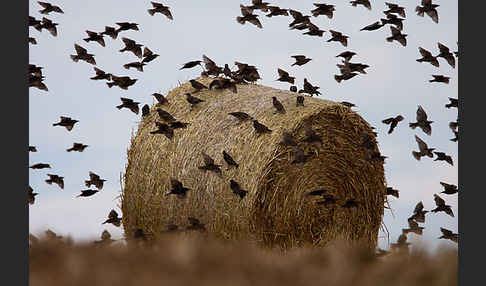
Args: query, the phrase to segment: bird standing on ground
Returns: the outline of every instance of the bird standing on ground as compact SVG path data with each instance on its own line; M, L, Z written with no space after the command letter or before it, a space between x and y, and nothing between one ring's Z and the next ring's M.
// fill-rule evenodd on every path
M286 113L286 111L282 103L274 96L272 98L272 103L274 107L275 108L277 113L281 113L282 114Z

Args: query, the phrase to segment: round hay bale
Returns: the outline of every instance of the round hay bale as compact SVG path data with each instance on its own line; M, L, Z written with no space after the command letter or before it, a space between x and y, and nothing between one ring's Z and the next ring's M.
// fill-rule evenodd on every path
M386 194L383 161L370 159L368 148L362 147L363 136L370 136L373 150L378 151L374 134L369 124L348 107L338 103L306 96L303 107L296 107L296 93L254 84L238 85L236 94L228 90L203 90L192 95L205 100L192 109L185 97L185 93L195 91L188 82L168 92L169 105L153 105L150 114L142 120L128 150L128 162L125 174L122 200L123 222L126 236L131 235L139 227L149 234L157 235L167 230L167 224L175 224L182 228L188 225L188 217L197 217L209 232L219 237L230 239L249 239L270 246L292 247L306 244L323 245L338 237L348 241L363 241L371 247L375 247L383 216ZM161 121L155 108L161 108L171 114L179 121L191 123L186 129L176 129L172 140L161 134L149 134L156 129L154 121ZM294 157L294 148L279 145L284 128L295 137L300 148L313 155L304 165L290 164ZM251 121L240 123L227 113L243 111L271 129L271 133L256 135ZM214 158L215 162L222 165L222 178L213 172L198 169L204 165L201 151ZM337 205L316 204L323 199L304 195L316 189L324 189L337 200ZM171 188L170 178L177 179L190 189L184 199L174 195L167 195ZM305 135L304 126L310 126L322 139L322 144L302 142ZM237 181L248 193L242 200L230 190L230 179ZM272 103L272 96L277 97L287 110L285 114L276 113ZM222 150L230 154L238 164L238 168L228 166L223 159ZM345 208L341 207L349 198L360 202L356 208ZM200 82L208 86L212 78L199 78Z

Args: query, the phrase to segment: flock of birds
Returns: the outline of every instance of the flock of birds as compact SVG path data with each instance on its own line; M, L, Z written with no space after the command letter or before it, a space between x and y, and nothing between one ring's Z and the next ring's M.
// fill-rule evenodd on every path
M193 92L184 94L191 110L199 105L204 104L204 100L193 95L203 90L228 89L237 94L237 84L255 83L260 77L256 66L235 61L236 70L231 70L228 64L220 66L204 54L201 60L195 60L183 64L180 70L202 67L201 76L214 78L208 87L194 79L190 80ZM259 0L252 0L252 6L240 5L242 15L236 17L236 21L242 25L248 22L260 28L264 28L255 11L268 13L265 17L292 16L292 22L288 25L291 30L307 30L304 35L323 37L325 31L311 22L311 17L326 16L332 20L335 9L334 5L314 3L315 8L308 16L296 10L281 8ZM410 232L421 235L424 228L417 223L425 223L425 214L442 212L454 217L451 207L439 195L433 194L436 208L429 211L425 210L422 201L417 204L412 215L408 220L409 228L403 230L397 242L391 244L392 248L408 248L407 235ZM406 34L402 34L405 8L395 4L386 2L387 10L383 12L386 17L362 28L361 31L374 31L390 24L391 35L385 40L389 42L397 41L403 46L407 45ZM74 62L84 61L93 65L95 74L90 80L105 80L109 88L116 86L125 90L136 83L137 79L105 72L96 66L95 56L86 49L75 42L76 55L69 55ZM158 119L154 122L156 129L150 132L154 137L160 134L172 140L175 130L186 128L190 123L179 121L162 107L170 104L166 97L159 93L152 93L157 102ZM122 65L127 69L133 68L140 72L144 71L144 66L156 59L160 55L154 53L146 46L126 37L121 37L125 47L118 52L132 52L139 60ZM350 51L344 51L335 57L343 59L337 66L341 72L333 77L338 82L349 80L359 74L366 74L367 64L350 62L357 53ZM302 89L298 90L293 76L283 69L277 68L278 81L290 83L290 91L296 93L296 107L304 106L305 96L320 95L319 86L314 86L305 77ZM107 26L103 32L86 31L88 37L82 40L88 43L95 42L105 48L104 35L116 40L121 32L129 30L139 31L138 23L118 22L118 28ZM458 52L452 53L445 45L438 43L438 53L435 57L431 52L419 47L421 57L416 61L427 63L439 68L439 58L443 58L454 69ZM328 207L336 204L343 208L356 208L361 203L352 198L339 203L337 198L327 193L324 188L307 192L306 197L319 197L323 199L315 203ZM444 161L453 166L451 156L430 147L419 137L415 135L419 150L411 152L416 161L424 157L432 158L436 155L435 161ZM303 165L314 154L307 154L297 146L298 142L287 130L283 130L280 145L294 148L294 160L290 163ZM273 131L245 112L236 111L228 114L236 119L239 123L252 122L255 133L260 136ZM416 122L409 123L409 127L413 129L420 128L426 135L431 136L432 124L423 108L419 104L416 115ZM93 172L89 172L89 180L85 181L86 190L76 197L89 197L100 191L105 180ZM44 81L43 68L30 63L29 68L29 86L48 91ZM39 20L29 15L29 25L40 32L44 29L57 36L57 24L45 17ZM376 139L368 135L363 135L363 141L359 144L367 152L369 160L378 160L383 163L387 157L373 151ZM431 0L421 0L421 6L416 7L417 15L423 17L425 13L438 24L437 4L433 4ZM216 164L213 158L202 151L203 165L198 167L202 171L210 171L222 178L221 164ZM175 195L183 199L191 189L175 178L171 178L171 188L167 195ZM153 7L147 11L152 17L158 12L173 21L170 8L160 3L151 2ZM128 98L121 97L122 103L115 107L119 109L126 108L138 115L140 103ZM347 47L349 37L338 31L330 30L331 36L326 42L339 42L342 46ZM401 114L382 120L384 124L390 125L388 134L392 133L405 118ZM305 126L306 137L302 141L311 144L319 144L323 141L309 126ZM243 199L248 192L241 187L239 182L231 179L228 185L233 194ZM44 15L52 13L64 13L60 7L44 2L37 2L44 8L38 12ZM79 121L62 115L59 122L52 125L65 127L70 132ZM103 224L109 223L119 227L122 219L115 210L111 210ZM197 218L188 217L189 225L184 229L204 231L205 227ZM62 190L64 187L64 177L54 174L47 174L49 178L44 181L48 184L56 183ZM441 239L448 239L457 243L459 235L445 228L441 228ZM439 182L444 189L441 193L451 195L458 193L458 187L444 182ZM229 168L233 167L238 168L238 164L227 151L222 150L222 156ZM292 65L302 66L312 60L304 55L291 56L296 61ZM285 113L286 109L276 97L271 98L276 113ZM83 152L88 145L76 142L67 152ZM450 78L443 75L433 75L433 79L428 81L448 84ZM355 7L361 5L371 10L370 0L356 0L349 3ZM448 124L455 136L451 141L458 142L458 121ZM105 229L99 242L112 242L111 235ZM458 98L449 98L450 102L445 108L458 108ZM52 168L48 163L38 163L29 167L33 169ZM146 103L142 108L142 119L150 114L150 106ZM29 204L34 204L36 194L29 185ZM133 237L146 239L147 235L141 229L137 229ZM387 186L387 194L399 198L399 191ZM179 226L171 224L166 227L169 232L179 231ZM62 238L48 229L45 236L53 238ZM356 107L352 102L340 102L349 108ZM37 44L35 38L29 37L29 44ZM37 152L36 146L29 146L29 152ZM31 235L31 241L36 241L35 236Z

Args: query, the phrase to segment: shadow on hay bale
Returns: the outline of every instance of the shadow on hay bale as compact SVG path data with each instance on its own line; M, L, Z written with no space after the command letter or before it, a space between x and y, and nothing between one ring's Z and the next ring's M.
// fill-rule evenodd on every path
M187 218L191 216L199 219L211 234L226 239L249 239L267 246L279 246L285 248L306 244L323 245L334 238L341 237L349 241L361 241L374 248L376 244L386 198L383 162L369 160L366 151L361 145L363 132L374 138L372 129L358 114L341 104L316 98L306 97L303 107L296 107L296 93L253 84L239 85L237 95L228 90L204 90L194 95L206 101L192 109L185 99L185 93L195 91L188 82L168 92L168 105L162 106L152 106L150 115L143 119L128 151L128 162L125 174L122 200L123 222L126 235L130 236L139 227L149 234L157 235L166 230L169 223L187 227ZM156 111L157 107L164 109L173 115L177 120L190 123L187 129L176 129L174 138L170 140L163 135L153 135L148 132L156 129L154 121L161 121ZM339 205L351 197L360 202L358 208L350 209L333 206L316 205L317 198L305 197L305 193L317 189L325 189L337 198ZM279 146L284 128L297 138L299 148L314 154L303 166L291 164L294 152L291 148ZM244 111L274 131L270 134L256 135L251 121L239 124L228 112ZM216 163L222 165L223 177L197 169L203 164L202 151L214 158ZM185 199L165 195L170 189L170 178L175 178L191 189ZM322 138L323 144L319 145L303 142L305 125L310 125ZM238 181L243 189L248 190L248 195L242 199L232 193L229 184L230 179ZM240 164L238 168L228 168L221 155L224 149ZM271 96L276 96L286 108L286 114L275 114ZM212 79L202 78L198 80L208 86ZM375 140L374 149L378 150Z

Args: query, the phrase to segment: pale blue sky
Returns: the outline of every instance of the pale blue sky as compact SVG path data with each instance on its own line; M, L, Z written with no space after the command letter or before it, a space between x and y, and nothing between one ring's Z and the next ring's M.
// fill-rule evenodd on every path
M457 144L448 140L454 137L447 124L457 119L457 109L445 109L449 97L458 98L458 65L454 70L441 58L439 69L427 63L418 63L420 46L438 55L437 41L456 51L458 36L457 1L438 1L439 24L435 24L429 17L418 17L414 11L420 1L394 1L407 8L403 33L409 34L407 47L384 40L391 34L389 26L370 32L359 32L361 28L384 17L385 1L372 1L372 10L351 6L348 1L325 1L336 6L333 20L323 16L312 18L312 22L326 31L323 38L306 36L300 31L287 29L292 18L281 16L269 18L258 12L264 29L249 24L241 25L234 20L240 13L239 3L249 5L250 1L223 0L191 1L162 1L171 8L174 22L159 14L151 17L146 10L152 7L149 1L52 1L63 9L65 14L53 14L46 16L58 24L58 37L29 28L30 36L36 38L38 45L29 45L29 62L43 67L48 93L31 87L29 93L29 144L37 146L38 152L29 154L29 163L48 162L53 169L29 170L30 184L38 194L35 205L30 206L30 232L37 233L48 228L65 235L70 234L75 240L96 239L106 227L115 238L121 237L123 229L101 224L112 207L119 212L120 172L124 171L131 133L136 131L140 117L127 110L116 110L122 96L144 103L152 103L152 92L165 93L179 84L199 75L200 68L179 71L180 66L187 61L201 59L203 53L221 65L238 61L257 65L262 79L257 83L287 90L290 85L276 81L278 67L295 76L300 89L305 76L313 84L321 87L322 98L355 103L361 116L377 128L380 151L388 158L385 165L387 183L400 191L400 199L390 198L394 216L386 209L384 219L392 240L396 240L417 202L422 200L427 210L434 208L433 194L442 191L439 181L457 184ZM441 195L453 208L456 218L451 218L443 213L427 215L423 238L410 233L409 240L425 242L434 248L440 244L455 245L449 241L438 241L441 226L458 231L457 195ZM95 55L98 68L119 76L127 75L139 81L126 91L115 87L109 89L104 81L92 81L93 66L84 62L74 63L68 55L74 54L74 42L79 44ZM121 65L138 60L132 53L117 52L124 46L120 37L127 37L147 46L162 56L145 66L143 73L124 69ZM370 65L366 74L338 84L334 79L340 59L334 57L345 50L358 52L352 61ZM105 36L106 48L95 42L87 43L81 39L88 37L84 30L99 31L123 21L139 23L140 31L123 31L116 40ZM412 157L411 151L418 148L414 138L415 133L430 146L453 156L455 167L426 158L419 162ZM107 179L103 191L89 198L74 198L83 189L90 170ZM414 121L418 103L422 105L432 121L432 136L425 135L422 131L409 129L408 123ZM289 1L267 1L284 8L290 8L309 15L315 1ZM71 132L51 125L64 115L80 120ZM401 113L405 118L391 135L386 134L388 128L381 120ZM336 42L328 42L330 29L340 31L349 36L347 49ZM47 172L65 176L65 188L62 192L56 185L46 185ZM314 60L301 67L289 67L294 62L290 55L304 54ZM442 74L452 77L449 85L427 83L432 74ZM74 141L90 145L83 153L65 151ZM40 7L36 1L30 1L28 14L41 20ZM380 246L385 247L386 240L380 238Z

